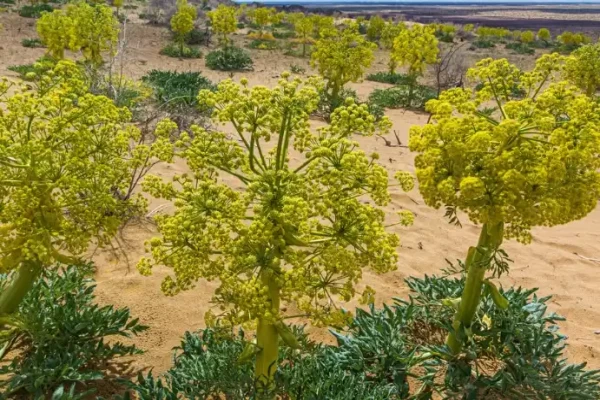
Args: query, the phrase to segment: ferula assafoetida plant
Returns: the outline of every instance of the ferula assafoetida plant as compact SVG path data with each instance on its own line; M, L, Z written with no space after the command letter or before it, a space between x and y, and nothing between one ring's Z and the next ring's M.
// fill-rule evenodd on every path
M566 82L556 81L556 72L560 70L561 57L556 54L541 56L532 72L524 72L504 60L484 59L468 72L468 76L480 82L483 87L478 91L456 88L442 93L439 99L430 101L426 107L432 114L433 123L411 128L409 146L412 151L418 153L415 163L420 192L428 205L438 208L443 205L451 212L457 209L464 211L473 222L482 226L478 245L469 249L465 265L467 277L462 297L451 302L457 309L447 344L454 353L459 353L465 340L470 335L470 327L484 288L501 308L507 305L487 275L498 276L508 268L500 249L503 239L514 239L525 244L530 242L532 227L563 224L584 217L596 206L600 193L600 105ZM515 85L527 94L521 99L512 98ZM491 103L494 109L486 108Z
M89 94L79 67L71 61L60 61L54 68L37 78L34 89L9 84L6 80L0 82L0 215L0 274L15 271L11 282L0 295L0 316L14 312L42 269L53 265L57 262L68 263L86 251L92 241L106 245L116 232L121 223L121 217L137 198L126 201L118 198L116 191L128 189L132 169L142 164L155 149L168 161L171 147L167 138L158 140L153 150L146 146L130 147L131 142L139 138L140 131L126 124L131 115L126 108L118 108L106 97Z
M219 41L221 45L226 46L230 43L229 35L236 32L237 26L238 9L232 6L227 6L221 3L217 8L207 13L207 15L210 20L212 29L219 37Z
M332 102L337 102L341 91L346 83L359 81L367 68L371 65L374 59L374 50L378 45L366 40L359 32L358 24L354 23L340 31L336 28L325 29L320 32L320 39L315 43L313 52L311 56L311 66L316 67L320 73L327 81L326 93Z
M219 280L220 284L214 296L215 303L221 306L222 320L232 325L257 323L257 344L249 352L257 357L255 371L258 383L269 387L275 372L280 336L290 347L296 344L284 322L281 307L285 303L293 304L304 315L320 325L342 323L348 315L335 308L334 299L338 296L347 301L355 295L355 285L360 278L362 268L369 267L378 272L385 272L396 268L398 237L384 230L384 212L376 206L389 202L387 170L376 162L378 156L365 154L352 139L352 134L369 135L389 129L390 123L386 118L377 123L365 106L348 101L331 115L331 124L311 132L308 118L316 108L322 84L321 79L292 80L286 72L275 89L258 86L250 88L243 79L241 85L228 80L221 82L216 92L201 91L198 99L201 105L213 108L215 122L231 124L236 133L235 137L193 126L189 137L183 136L181 157L186 160L191 173L175 177L173 183L164 182L158 177L146 178L145 189L153 195L175 201L175 214L156 217L160 236L148 242L153 259L142 259L139 270L146 275L153 264L164 264L174 271L163 281L162 290L171 295L193 287L198 279ZM233 177L244 187L241 191L223 182L222 175ZM209 323L217 317L210 311L205 319ZM409 214L401 214L403 223L410 220ZM292 151L299 159L298 163L290 160Z
M393 42L390 65L400 65L408 68L409 86L409 106L412 101L414 89L416 85L418 77L423 75L427 65L434 64L437 60L439 52L438 41L435 35L435 27L431 26L415 24L409 28L400 30Z
M119 31L119 24L110 6L101 4L93 5L80 1L69 4L63 9L58 9L50 13L44 13L37 23L36 27L41 39L48 49L48 53L55 58L62 59L64 55L64 50L81 51L86 61L94 65L100 65L103 61L103 53L116 51L116 47Z

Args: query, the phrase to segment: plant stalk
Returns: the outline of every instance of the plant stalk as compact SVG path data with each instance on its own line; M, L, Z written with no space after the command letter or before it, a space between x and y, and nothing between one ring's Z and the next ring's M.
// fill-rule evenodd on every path
M258 388L270 393L273 388L273 379L277 368L279 336L278 331L273 320L269 320L262 318L258 320L257 335L257 345L260 350L256 357L255 372ZM271 309L275 310L279 310L280 302L280 297L279 288L272 275L267 273L262 278L268 289L268 294L271 301Z
M23 299L32 287L35 281L41 272L41 268L39 264L31 262L23 262L16 271L11 281L0 294L0 315L9 315L16 312Z
M491 255L498 249L502 242L503 236L503 222L493 225L484 224L481 231L477 247L470 247L466 260L465 267L467 274L466 282L463 291L458 309L454 316L453 325L453 330L448 334L446 343L451 350L455 355L461 352L463 346L463 342L465 330L470 330L472 323L480 302L483 284L485 278L485 274L490 264Z

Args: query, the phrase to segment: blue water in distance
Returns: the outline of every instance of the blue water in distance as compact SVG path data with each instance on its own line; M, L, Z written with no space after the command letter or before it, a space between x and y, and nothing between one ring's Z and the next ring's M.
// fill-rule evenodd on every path
M258 1L254 0L233 0L239 3L251 3L255 2L259 3L283 5L307 5L311 6L334 5L360 5L379 6L402 5L454 5L458 4L463 5L523 5L534 4L539 5L550 4L554 5L559 4L573 5L580 4L600 4L600 0L578 0L574 1L564 0L531 0L527 1L521 0L450 0L389 0L385 1L371 0L286 0L262 0Z

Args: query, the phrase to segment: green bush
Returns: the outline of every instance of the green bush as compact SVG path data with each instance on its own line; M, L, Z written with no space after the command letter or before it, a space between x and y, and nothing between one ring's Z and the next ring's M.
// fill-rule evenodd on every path
M99 306L94 296L95 286L92 277L93 265L68 266L60 270L48 271L34 285L21 305L16 316L7 323L12 327L11 338L7 340L20 350L0 368L0 386L5 395L25 395L29 398L41 398L53 392L60 394L69 385L82 385L89 382L104 379L112 360L118 357L139 354L140 350L132 345L126 345L111 338L129 337L144 331L148 328L139 324L138 319L132 319L128 308L116 309L112 306ZM0 280L0 292L4 287L8 278L5 274ZM65 395L52 398L69 398Z
M472 340L464 352L470 356L466 358L448 357L449 353L443 341L445 335L441 333L439 346L434 344L435 340L425 335L450 329L454 308L443 305L446 299L453 299L459 296L464 286L464 276L454 279L431 277L420 279L411 278L407 282L413 294L409 302L399 302L395 309L405 309L410 306L415 310L413 318L420 328L415 339L431 343L422 349L435 355L424 363L423 367L430 371L426 384L441 390L449 398L488 398L519 399L528 398L551 399L600 399L600 371L585 371L585 364L569 365L563 357L565 337L558 333L557 323L565 319L553 313L547 313L549 297L537 297L537 289L526 290L519 287L500 291L508 301L508 309L503 310L496 306L489 292L485 295L472 328ZM482 363L496 366L493 368L477 368Z
M437 93L436 90L430 87L416 84L413 90L412 97L409 95L410 91L408 84L386 89L377 89L370 94L369 98L369 103L386 108L405 108L424 109L425 105L428 101L437 97Z
M558 333L556 324L564 319L546 310L549 297L538 298L535 290L516 288L500 290L510 303L505 311L498 308L489 294L485 295L473 328L473 339L465 350L468 357L452 357L444 343L454 309L448 305L448 300L459 296L464 286L464 276L457 278L426 276L406 280L411 292L408 300L397 299L394 304L377 309L372 305L366 310L358 309L350 325L342 332L332 332L337 342L334 346L320 344L310 341L300 327L291 327L300 344L300 350L283 349L275 379L275 395L283 399L325 399L338 400L431 399L434 392L447 399L600 399L600 371L587 371L584 364L570 365L563 359L564 337ZM199 334L187 333L174 359L174 366L160 379L149 374L138 377L137 383L129 383L130 389L142 400L160 399L175 400L180 393L184 398L209 399L220 393L220 398L239 400L253 397L253 364L239 361L249 342L242 331L234 335L227 331L206 329ZM463 265L451 266L453 273L461 273ZM481 368L482 364L492 368Z
M449 43L453 43L454 41L454 34L449 32L444 32L439 30L435 32L435 36L442 42Z
M225 71L237 71L252 70L253 62L248 52L247 52L240 48L232 46L229 46L224 48L218 49L207 54L206 59L206 66L211 69Z
M27 18L39 18L43 12L51 12L54 10L52 6L44 3L32 5L26 5L22 7L19 11L19 16Z
M495 43L491 40L487 39L479 38L473 42L471 47L469 48L472 49L478 48L480 49L484 49L491 48L495 47Z
M0 0L0 4L7 5L12 5L16 4L16 0Z
M404 74L384 72L380 72L368 75L366 79L372 81L391 84L398 85L405 85L410 83L412 79L410 76Z
M200 45L206 45L208 44L209 36L207 32L203 30L193 29L192 31L187 34L185 38L185 42L186 44L191 46Z
M512 42L514 43L509 43L505 46L506 48L514 51L515 53L520 54L526 54L530 55L535 53L535 50L528 44L523 43L519 42Z
M22 46L28 48L44 48L45 46L40 39L35 38L33 39L23 39L21 42Z
M291 64L290 67L290 72L294 73L295 74L299 74L301 75L305 74L306 70L305 68L297 64Z
M238 22L237 24L237 28L240 29L244 29L246 26L246 24L242 22Z
M287 39L294 38L296 35L294 31L292 30L276 30L273 32L273 36L278 39Z
M251 41L248 45L248 47L252 49L265 50L274 50L279 48L279 47L276 41L270 40L255 39Z
M171 110L183 107L195 108L197 105L197 96L199 91L203 89L215 90L216 86L209 80L197 72L183 72L153 70L142 77L142 81L152 88L154 92L154 96L161 107Z
M195 59L203 57L200 50L194 47L183 46L183 48L178 45L179 44L171 43L167 45L167 46L160 50L160 54L175 58Z
M34 62L36 63L17 65L10 66L6 69L15 72L19 74L21 79L28 80L27 74L34 73L41 74L53 68L56 62L55 60L47 56L43 56Z

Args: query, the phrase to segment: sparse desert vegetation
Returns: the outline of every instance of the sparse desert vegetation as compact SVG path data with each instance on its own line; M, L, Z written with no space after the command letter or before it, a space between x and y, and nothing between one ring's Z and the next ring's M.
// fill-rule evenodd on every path
M493 26L482 23L440 21L425 23L390 18L386 13L322 13L209 0L78 2L2 3L0 67L0 399L340 399L600 399L599 328L597 284L600 180L600 44L591 32L545 26Z

